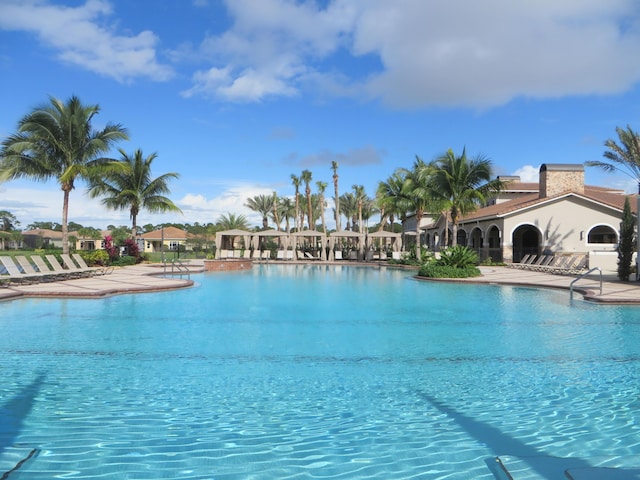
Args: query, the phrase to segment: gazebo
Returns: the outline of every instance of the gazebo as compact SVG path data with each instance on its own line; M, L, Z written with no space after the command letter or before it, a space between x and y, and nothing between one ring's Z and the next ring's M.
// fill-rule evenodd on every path
M392 252L400 252L402 248L402 233L397 233L380 230L378 231L367 234L367 248L372 248L374 240L379 240L385 244L389 243L391 247Z
M289 243L289 233L273 229L268 229L270 230L266 230L253 233L252 242L252 248L256 251L262 252L261 244L261 240L267 237L277 239L279 244L279 249L287 250ZM260 254L260 258L262 257Z
M364 254L365 234L346 230L342 231L338 231L330 233L329 238L329 260L334 261L334 251L336 243L340 239L349 239L356 244L356 260L364 260Z
M236 248L237 239L240 237L244 244L244 248L248 250L250 247L250 243L252 232L238 229L234 229L230 230L222 231L216 233L216 254L215 258L218 259L232 257L240 257L240 255L229 254L226 252L233 252Z
M327 260L326 247L327 242L325 233L313 230L302 230L290 234L293 243L294 251L298 251L300 239L307 238L314 239L312 240L317 244L319 241L320 255L318 259L325 261Z

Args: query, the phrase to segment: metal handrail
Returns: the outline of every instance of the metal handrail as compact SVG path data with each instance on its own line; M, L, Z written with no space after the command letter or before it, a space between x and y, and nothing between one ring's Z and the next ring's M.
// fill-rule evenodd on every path
M178 259L172 259L171 262L171 270L170 275L177 275L181 276L186 273L188 279L190 279L190 272L189 268L185 265ZM167 273L167 261L164 264L165 273Z
M594 267L577 277L570 283L570 299L572 302L573 298L573 284L580 280L594 271L599 271L600 275L600 295L602 295L603 288L602 269L599 267Z

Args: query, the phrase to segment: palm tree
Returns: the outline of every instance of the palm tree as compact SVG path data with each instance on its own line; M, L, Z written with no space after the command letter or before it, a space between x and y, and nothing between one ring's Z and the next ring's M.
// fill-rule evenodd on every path
M301 174L301 178L305 185L305 193L307 204L307 214L308 226L309 230L314 230L314 223L312 207L311 196L311 191L310 184L312 180L312 172L308 170L304 170Z
M417 155L411 170L403 170L399 172L404 176L405 180L402 189L401 201L399 207L407 211L411 211L415 212L416 220L416 257L419 261L421 257L421 234L420 223L425 213L432 211L439 211L441 207L439 199L436 196L431 185L431 176L434 168L426 163Z
M354 225L357 221L358 207L358 202L355 195L351 192L347 192L340 197L340 202L341 214L345 215L347 220L346 229L353 231Z
M249 224L246 217L242 215L237 215L230 213L226 215L222 214L216 222L219 227L223 230L234 230L232 229L249 230Z
M295 206L291 198L287 197L281 197L279 200L279 206L278 206L281 218L284 218L286 226L285 228L287 233L290 233L290 220L292 217L295 221L296 213Z
M272 195L265 195L262 194L254 196L253 198L248 198L245 204L246 207L258 213L262 216L262 226L263 230L268 229L268 217L273 210L274 206L274 199Z
M358 232L362 234L363 212L363 204L368 198L365 193L364 186L360 185L353 185L352 188L353 189L357 204L358 220Z
M138 149L131 154L127 154L123 149L119 149L122 167L103 176L92 179L89 188L89 194L90 198L103 197L102 203L108 208L115 210L129 210L132 225L131 236L135 238L137 234L137 218L140 211L144 209L151 213L182 212L171 200L164 195L170 193L168 182L179 177L178 173L172 172L153 178L151 172L151 165L158 155L154 152L145 158L142 151Z
M492 167L491 160L483 156L479 155L471 159L467 158L465 148L460 156L456 156L450 148L446 153L433 162L433 170L431 178L431 184L434 191L445 203L448 208L452 224L452 246L457 245L457 232L458 220L463 216L474 211L487 200L488 196L498 192L504 188L504 182L497 179L492 179Z
M276 192L274 191L272 194L272 214L274 222L276 226L276 230L279 231L280 229L280 221L279 200Z
M3 141L0 156L0 181L21 178L30 178L37 181L57 180L63 193L62 222L62 239L63 253L69 253L68 220L69 194L74 189L76 180L88 180L108 171L114 161L102 156L118 141L128 139L127 130L118 124L107 123L102 130L94 130L91 124L94 117L100 110L98 105L83 105L78 97L73 96L64 102L51 97L49 103L30 112L19 121L17 133L12 134Z
M318 181L317 180L316 185L318 192L319 200L318 202L320 206L320 212L323 232L327 232L326 222L325 215L326 204L325 200L324 193L328 185L326 182Z
M616 132L618 136L618 141L611 139L607 139L603 145L608 149L602 154L609 162L599 161L588 161L585 165L598 167L608 172L612 172L619 171L632 178L636 181L638 187L637 206L636 216L637 220L636 252L640 252L640 135L628 125L626 130L616 126ZM637 267L636 279L640 274L640 254L638 254L636 261Z
M341 231L340 218L341 213L340 206L340 201L338 184L339 180L339 177L337 172L338 168L338 162L332 160L331 168L333 172L334 194L335 209L336 231Z
M296 176L295 174L291 174L291 179L295 189L295 215L294 222L296 231L301 230L301 223L299 227L299 218L300 214L299 203L299 190L301 183L301 178Z
M405 180L405 176L401 170L397 170L385 181L380 181L376 193L376 203L381 212L380 230L383 230L387 219L389 219L392 232L394 229L394 221L396 214L403 220L407 212L402 208L403 194L403 187Z

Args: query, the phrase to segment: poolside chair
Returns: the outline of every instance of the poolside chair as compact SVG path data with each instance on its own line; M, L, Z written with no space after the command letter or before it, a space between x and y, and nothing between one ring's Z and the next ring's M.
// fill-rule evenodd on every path
M64 268L65 268L71 272L75 272L79 275L86 276L91 276L96 273L96 269L87 266L83 268L83 267L77 265L71 258L70 254L60 254L63 264Z
M50 254L45 256L47 261L55 273L57 273L61 275L65 275L70 278L77 278L85 274L79 271L65 269L60 263L54 255Z
M26 273L20 270L18 266L11 257L4 255L0 257L0 261L6 270L7 270L9 283L16 281L20 283L36 283L43 278L41 274L37 273Z
M335 260L342 260L343 258L342 252L341 250L337 250L334 252L334 256Z
M269 250L263 250L261 254L261 259L267 261L265 260L269 260L271 256L271 251Z
M278 250L277 253L277 260L284 260L284 251L282 250Z
M286 260L291 261L292 261L294 257L293 256L293 251L291 250L286 250L285 255Z
M100 275L104 275L109 274L113 272L114 268L113 266L105 267L101 266L93 267L89 267L86 263L83 257L79 253L75 253L71 256L79 266L83 269L87 270L93 268L95 274Z
M251 250L249 249L245 249L242 255L242 258L246 259L250 259L251 257Z

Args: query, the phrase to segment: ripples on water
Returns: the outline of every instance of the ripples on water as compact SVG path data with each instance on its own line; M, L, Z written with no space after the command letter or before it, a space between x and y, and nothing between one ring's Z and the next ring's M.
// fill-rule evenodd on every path
M638 426L633 415L639 410L640 316L634 307L606 307L568 301L568 293L517 288L417 282L402 272L385 269L259 266L251 272L201 275L198 288L167 293L119 296L101 300L21 300L2 304L0 458L2 467L22 452L36 447L40 452L10 478L206 479L367 478L392 479L417 478L451 479L494 478L484 461L499 454L572 456L579 457L640 455Z

